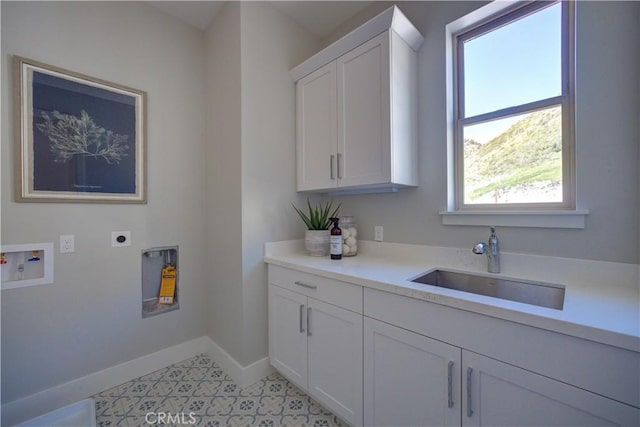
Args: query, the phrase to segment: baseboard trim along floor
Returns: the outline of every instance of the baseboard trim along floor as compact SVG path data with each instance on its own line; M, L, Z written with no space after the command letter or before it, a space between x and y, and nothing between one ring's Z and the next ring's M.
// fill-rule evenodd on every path
M238 386L244 388L269 375L273 370L269 364L268 357L260 360L246 367L242 366L208 336L203 336L120 364L59 385L2 405L2 425L10 426L67 405L103 391L145 375L172 364L206 353L229 375Z
M249 386L272 373L274 370L269 363L269 357L261 359L245 367L242 366L223 349L207 336L208 344L206 349L206 353L225 371L240 388L244 388Z

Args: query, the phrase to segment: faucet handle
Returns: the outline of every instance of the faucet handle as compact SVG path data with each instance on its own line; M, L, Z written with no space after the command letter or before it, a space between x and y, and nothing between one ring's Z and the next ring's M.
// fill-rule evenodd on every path
M474 254L483 254L487 251L488 247L488 245L484 242L480 242L476 243L472 249L472 250Z

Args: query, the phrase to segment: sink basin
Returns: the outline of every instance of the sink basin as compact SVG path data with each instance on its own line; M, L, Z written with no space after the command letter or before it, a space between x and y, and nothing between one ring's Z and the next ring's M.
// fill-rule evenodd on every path
M562 310L564 301L565 288L557 285L541 283L511 280L471 274L460 273L443 270L435 270L411 280L413 282L431 285L466 292L524 303L553 309Z

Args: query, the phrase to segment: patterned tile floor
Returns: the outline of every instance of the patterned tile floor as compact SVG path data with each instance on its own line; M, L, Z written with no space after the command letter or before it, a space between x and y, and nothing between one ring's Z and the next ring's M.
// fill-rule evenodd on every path
M97 425L101 427L146 427L154 425L178 425L206 427L247 426L269 427L288 426L304 426L323 427L344 425L335 416L277 373L271 375L248 388L241 389L205 353L92 396L96 403Z

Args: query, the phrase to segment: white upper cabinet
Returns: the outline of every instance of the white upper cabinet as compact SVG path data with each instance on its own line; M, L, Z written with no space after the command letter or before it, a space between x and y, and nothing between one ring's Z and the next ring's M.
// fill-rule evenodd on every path
M383 33L341 57L337 60L338 78L338 152L338 168L339 186L344 187L392 182L390 158L391 158L390 115L389 66L389 33Z
M336 165L337 131L336 110L337 106L336 79L336 63L332 62L299 80L296 87L296 96L297 150L296 154L297 162L297 187L299 191L335 187L337 176L335 169Z
M393 6L290 71L296 83L297 111L296 115L297 191L348 192L374 192L418 185L417 144L417 50L424 39L397 7Z

